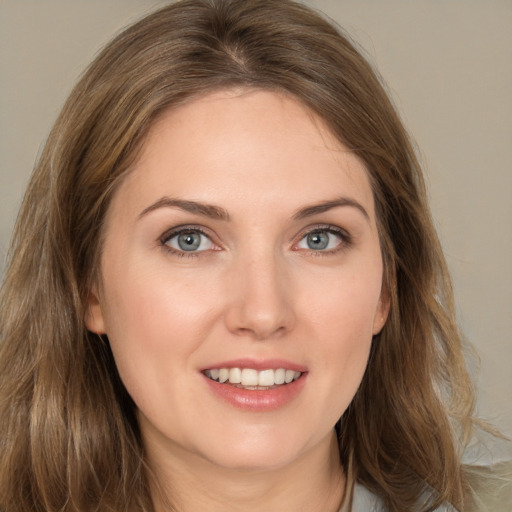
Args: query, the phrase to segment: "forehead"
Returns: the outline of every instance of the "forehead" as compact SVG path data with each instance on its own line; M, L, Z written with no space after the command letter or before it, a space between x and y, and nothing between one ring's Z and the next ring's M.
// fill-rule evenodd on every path
M341 194L353 195L373 214L373 197L366 169L362 161L334 137L321 118L291 96L269 91L248 89L228 89L207 94L189 101L164 113L150 129L136 164L118 191L129 201L140 205L164 194L178 195L199 201L220 202L247 207L260 201L262 208L270 202L294 208L296 204L328 199Z

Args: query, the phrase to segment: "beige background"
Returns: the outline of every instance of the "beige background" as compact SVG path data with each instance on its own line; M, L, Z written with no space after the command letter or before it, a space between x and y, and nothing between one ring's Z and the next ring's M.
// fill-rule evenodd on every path
M310 0L312 4L339 22L366 50L371 60L377 64L407 125L417 141L426 170L433 210L454 279L461 325L480 353L482 361L479 380L479 413L512 435L512 209L512 0ZM34 161L57 113L77 76L102 45L119 29L165 1L156 0L0 0L0 256L3 260L15 216Z

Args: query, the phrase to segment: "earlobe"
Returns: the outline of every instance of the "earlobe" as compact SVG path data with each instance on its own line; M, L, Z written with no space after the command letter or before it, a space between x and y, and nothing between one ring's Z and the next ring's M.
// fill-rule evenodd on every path
M389 294L386 287L383 286L379 300L374 319L373 331L373 335L377 335L381 331L385 324L389 313L390 307L390 299Z
M105 334L106 332L104 318L96 286L93 286L89 292L87 299L85 318L85 323L88 330L97 334Z

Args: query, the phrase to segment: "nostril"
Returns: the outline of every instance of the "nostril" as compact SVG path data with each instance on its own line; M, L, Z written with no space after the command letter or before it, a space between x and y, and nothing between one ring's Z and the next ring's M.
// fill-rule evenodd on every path
M288 273L286 268L281 268L275 260L275 254L263 254L256 260L252 251L250 260L240 260L235 273L232 268L228 280L231 294L231 300L225 312L226 324L230 331L238 336L252 337L257 340L265 340L271 338L281 337L293 328L295 320L293 296L290 292L287 277Z

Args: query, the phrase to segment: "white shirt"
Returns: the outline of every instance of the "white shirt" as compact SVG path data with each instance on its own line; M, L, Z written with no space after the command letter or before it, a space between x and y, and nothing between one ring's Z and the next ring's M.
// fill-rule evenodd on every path
M350 509L350 499L345 499L339 512L386 512L382 500L360 484L356 482L353 487L352 496L352 506ZM437 512L455 512L455 509L449 505L444 505L436 509Z

